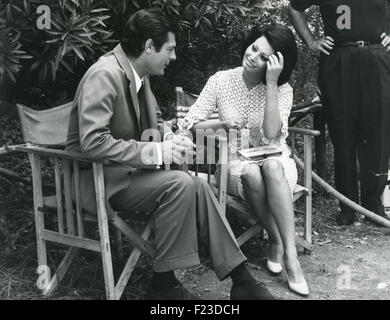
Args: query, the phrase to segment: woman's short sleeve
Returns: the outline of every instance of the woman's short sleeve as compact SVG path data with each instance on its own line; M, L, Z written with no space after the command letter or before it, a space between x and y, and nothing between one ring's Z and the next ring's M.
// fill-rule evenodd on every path
M201 121L207 120L210 116L215 110L217 106L217 89L218 79L217 81L218 73L210 77L195 103L191 107L188 113L184 119L178 124L180 129L185 130L191 129L193 125Z
M292 87L288 84L284 84L286 85L281 86L278 93L278 103L281 120L282 124L281 129L281 137L282 139L286 139L288 135L288 125L289 117L290 115L293 102L293 91Z

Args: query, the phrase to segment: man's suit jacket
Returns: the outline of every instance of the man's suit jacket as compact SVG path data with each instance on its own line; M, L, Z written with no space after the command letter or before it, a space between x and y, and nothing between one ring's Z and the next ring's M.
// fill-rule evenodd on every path
M115 194L128 187L131 177L131 173L140 168L155 169L157 162L157 147L156 143L141 140L140 115L140 104L138 100L134 75L128 58L119 44L114 49L103 56L89 68L79 84L74 100L75 106L71 119L66 150L83 153L92 158L103 160L109 160L111 164L104 166L107 202L109 214L113 212L108 200ZM145 77L142 89L144 100L141 107L145 107L150 129L159 130L161 138L169 128L165 127L160 117L161 113L150 87L149 79ZM82 170L81 175L82 205L87 210L96 212L96 203L94 195L94 190L92 170Z

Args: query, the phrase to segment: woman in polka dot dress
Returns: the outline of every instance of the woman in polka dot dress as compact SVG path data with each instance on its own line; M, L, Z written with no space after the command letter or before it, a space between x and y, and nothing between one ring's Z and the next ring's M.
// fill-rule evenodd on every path
M247 38L242 51L242 66L232 69L218 72L211 76L196 102L191 108L187 116L179 126L182 130L210 129L217 130L221 128L228 130L235 129L240 132L237 138L231 138L229 142L228 193L239 196L247 201L252 212L260 221L269 234L270 246L267 267L270 272L278 275L285 265L290 290L303 295L308 295L309 291L298 257L295 242L295 231L292 192L297 181L297 169L294 162L290 157L290 151L286 143L288 132L288 122L293 100L293 90L287 82L295 66L297 58L297 48L293 34L288 28L279 24L254 29ZM236 150L249 145L254 147L265 145L279 145L284 150L280 156L271 157L261 163L241 159ZM219 112L219 120L207 120L216 108Z

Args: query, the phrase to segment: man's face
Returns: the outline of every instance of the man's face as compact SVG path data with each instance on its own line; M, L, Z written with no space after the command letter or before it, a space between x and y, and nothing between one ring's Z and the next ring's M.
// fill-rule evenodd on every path
M169 64L172 61L176 59L175 49L176 47L175 34L168 31L167 40L158 52L154 46L152 52L149 57L149 74L154 75L161 76L165 74L165 69Z

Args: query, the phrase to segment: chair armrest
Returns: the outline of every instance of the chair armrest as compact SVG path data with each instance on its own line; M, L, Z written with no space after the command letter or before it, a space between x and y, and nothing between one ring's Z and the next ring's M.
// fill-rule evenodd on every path
M223 215L227 214L226 213L227 193L227 187L228 165L227 167L228 161L228 139L225 135L211 134L205 136L206 140L213 140L219 142L219 162L217 165L220 171L220 178L218 182L217 188L218 192L218 199ZM211 168L211 164L215 163L205 163L208 164L209 169L207 181L210 183ZM211 152L215 152L216 147L214 150L210 150ZM216 159L213 156L212 159Z
M57 157L64 159L71 160L87 162L92 163L101 163L105 164L110 162L106 160L97 160L84 155L84 154L80 153L65 151L63 150L53 149L32 145L16 145L8 147L9 150L17 152L22 152L33 153L37 154L42 155Z
M317 136L321 135L321 132L317 130L306 129L294 127L289 127L288 129L290 133L296 134L300 134L312 136Z
M0 156L4 155L8 155L13 153L16 151L11 147L13 146L9 147L11 146L3 146L5 147L1 147L0 150Z
M303 104L294 108L294 105L291 111L291 115L292 114L306 113L315 112L321 109L322 108L322 104L320 103L311 103L307 104Z

